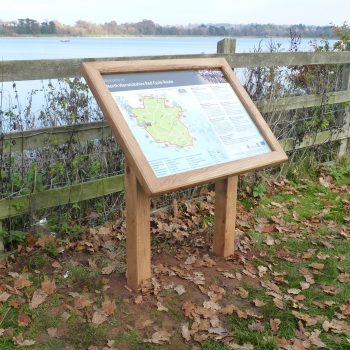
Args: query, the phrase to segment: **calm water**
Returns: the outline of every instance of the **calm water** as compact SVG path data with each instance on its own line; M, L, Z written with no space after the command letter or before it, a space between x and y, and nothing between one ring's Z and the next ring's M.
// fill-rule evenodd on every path
M0 60L7 60L57 59L68 58L97 57L108 57L131 56L181 54L216 53L216 43L223 37L106 37L94 37L74 38L52 37L24 38L0 38ZM262 47L264 51L268 51L268 45L271 39L266 39L251 37L237 38L237 52L250 52L262 42ZM274 38L273 41L281 44L284 50L288 50L289 44L289 38ZM301 48L304 52L310 49L309 43L311 39L302 39Z
M100 57L145 56L158 55L215 53L217 44L223 37L91 37L77 38L73 37L67 38L62 37L14 38L0 38L0 61L15 60L54 59ZM237 52L252 52L260 43L263 51L269 51L269 44L272 39L251 37L237 38ZM40 90L47 81L16 81L20 104L23 110L28 103L27 99L31 90ZM13 92L12 83L5 83L0 86L1 108L5 110L17 103ZM41 110L44 101L43 94L39 91L32 99L32 111L36 113ZM290 44L288 38L274 38L272 42L281 44L283 50L287 51ZM303 39L300 48L303 52L310 50L310 39ZM240 78L244 78L239 69L237 73Z

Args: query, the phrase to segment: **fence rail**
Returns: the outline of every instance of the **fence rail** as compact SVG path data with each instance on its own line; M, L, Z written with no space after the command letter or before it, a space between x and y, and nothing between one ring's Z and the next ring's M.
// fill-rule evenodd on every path
M327 104L336 104L350 101L350 52L328 52L268 53L235 53L235 43L231 40L225 39L218 43L218 50L217 54L201 55L193 55L97 58L54 60L12 61L1 61L0 66L0 76L2 81L49 79L68 77L81 76L79 69L81 61L145 59L224 57L233 68L268 66L312 65L321 64L345 64L343 80L343 91L331 93L327 96ZM42 209L99 197L123 190L123 174L64 187L52 189L43 192L12 198L7 198L0 200L0 220L25 213L33 208ZM32 149L37 149L52 145L61 145L71 140L78 141L84 141L111 137L112 133L105 121L77 125L38 129L6 134L0 144L0 152L8 153ZM341 141L340 156L346 152L350 138L350 115L348 107L344 127L341 132L335 134L328 131L321 132L316 135L306 135L301 143L297 143L292 139L279 140L286 151L322 144L326 142ZM317 95L307 95L309 96L287 97L275 100L258 101L257 105L262 112L289 110L319 106L323 101L322 97Z
M118 61L133 60L137 59L142 60L151 59L149 60L184 58L201 58L224 57L228 62L232 68L260 67L283 66L308 65L333 64L350 64L350 52L291 52L269 53L233 53L229 54L225 53L201 54L193 55L174 55L127 57L86 58L78 59L38 60L24 60L2 61L0 64L0 73L1 81L10 81L31 80L52 79L81 76L80 69L81 62L102 61Z

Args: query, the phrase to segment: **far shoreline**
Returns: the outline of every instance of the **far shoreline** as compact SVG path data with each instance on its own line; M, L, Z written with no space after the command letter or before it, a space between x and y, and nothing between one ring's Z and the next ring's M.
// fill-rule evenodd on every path
M0 38L8 39L25 38L55 38L60 39L83 38L158 38L176 38L180 37L189 38L232 38L236 39L243 38L256 38L267 39L290 38L287 36L249 36L251 35L243 36L231 36L209 35L156 35L122 34L113 34L109 35L99 34L77 35L68 35L46 34L31 35L27 34L20 34L16 35L7 36L3 35L0 35ZM335 36L324 38L315 36L305 37L301 36L302 39L330 40L334 40L338 38Z

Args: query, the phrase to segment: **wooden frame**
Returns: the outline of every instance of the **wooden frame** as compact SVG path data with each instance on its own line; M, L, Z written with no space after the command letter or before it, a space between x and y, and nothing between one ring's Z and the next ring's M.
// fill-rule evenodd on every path
M254 104L233 73L232 69L222 57L209 59L183 59L150 61L94 62L82 63L82 72L105 116L108 120L113 132L137 178L146 193L151 196L160 194L196 185L220 180L235 175L277 164L287 160L287 156ZM199 70L202 69L220 69L256 125L272 151L265 154L242 159L177 174L157 178L132 133L104 81L101 75L121 73L152 72L186 70Z

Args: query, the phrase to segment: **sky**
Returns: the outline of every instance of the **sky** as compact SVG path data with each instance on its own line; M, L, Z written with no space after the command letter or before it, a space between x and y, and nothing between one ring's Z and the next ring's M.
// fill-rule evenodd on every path
M5 21L28 17L40 21L47 20L57 20L66 24L73 24L79 19L97 23L102 23L114 20L118 23L135 22L145 19L150 19L162 25L216 23L245 24L249 23L302 24L320 25L341 24L345 21L350 22L350 0L216 0L113 0L0 0L0 19Z

